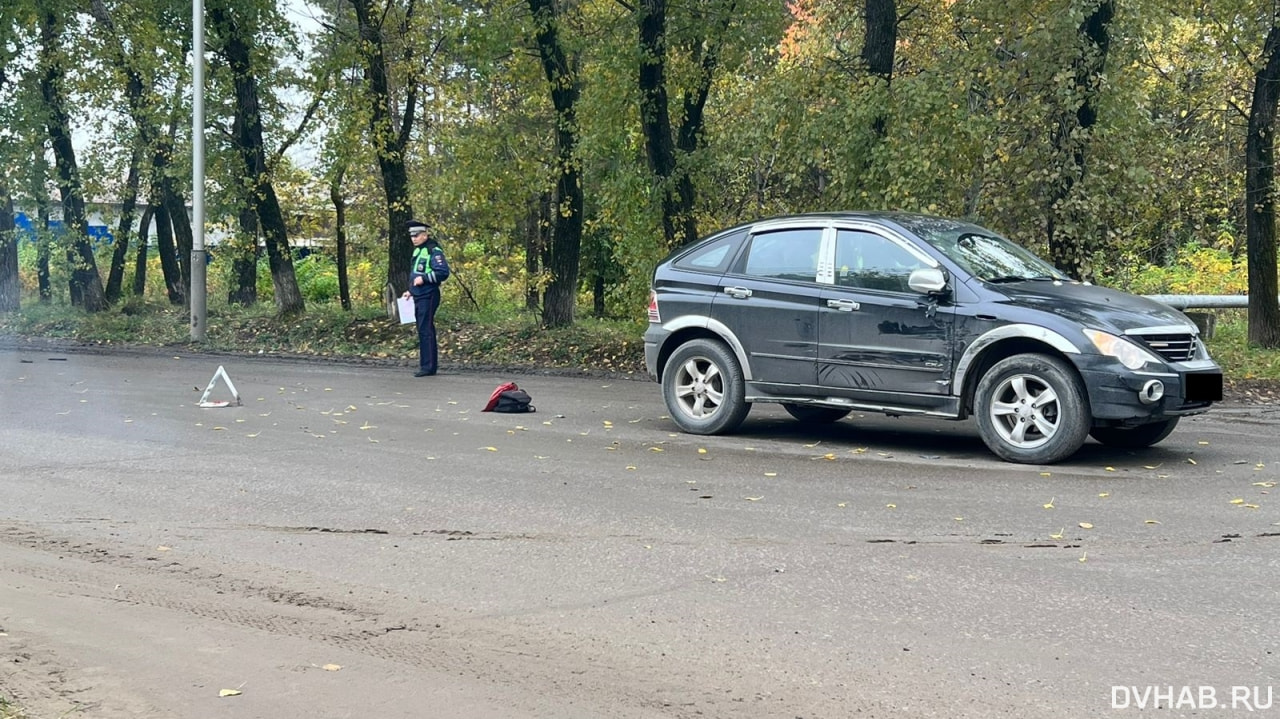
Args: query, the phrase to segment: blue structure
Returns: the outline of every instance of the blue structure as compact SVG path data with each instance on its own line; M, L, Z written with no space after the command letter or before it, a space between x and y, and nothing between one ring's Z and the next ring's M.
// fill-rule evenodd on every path
M35 242L37 237L36 227L26 213L20 211L15 214L15 224L20 238L24 238L31 242ZM97 225L89 224L88 229L88 234L93 244L113 244L114 236L106 225ZM49 228L55 235L60 236L65 233L65 226L61 220L49 220Z

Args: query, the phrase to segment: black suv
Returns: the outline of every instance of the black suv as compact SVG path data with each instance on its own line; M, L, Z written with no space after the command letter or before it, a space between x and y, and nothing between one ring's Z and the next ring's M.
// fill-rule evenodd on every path
M1197 329L1180 311L1144 298L1072 280L1021 247L984 228L956 220L901 213L850 212L779 217L727 229L674 252L655 269L645 341L647 370L661 385L670 416L683 431L698 434L729 433L740 425L754 402L775 402L801 422L834 422L855 410L961 419L975 414L984 442L998 457L1018 463L1053 463L1076 453L1088 435L1107 445L1134 448L1151 446L1168 436L1183 416L1202 413L1222 397L1222 373L1200 340Z

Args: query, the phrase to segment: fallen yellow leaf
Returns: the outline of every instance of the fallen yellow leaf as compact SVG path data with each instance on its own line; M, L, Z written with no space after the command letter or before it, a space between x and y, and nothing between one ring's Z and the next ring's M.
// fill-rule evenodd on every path
M1079 526L1084 529L1092 529L1094 525L1088 522L1081 522L1080 521Z
M242 694L241 690L231 689L222 689L219 693L219 697L224 697L237 696Z
M891 503L886 505L887 508L896 508L897 506L898 505L894 504Z
M1244 504L1244 499L1240 498L1230 500L1230 504L1237 505L1239 505Z
M1188 457L1187 462L1193 465L1195 465L1198 463L1193 459Z
M651 447L650 446L649 451L656 452L661 452L665 451L661 448L657 447Z
M1087 552L1085 552L1079 559L1078 561L1082 563L1086 562L1087 560Z
M758 496L754 497L746 496L748 497L744 497L745 500L754 502L763 499L763 497L762 496Z
M837 507L842 508L843 508L847 507L847 503L842 502L837 504Z
M491 446L487 446L482 448L483 449L487 451L495 452L499 450L495 447Z
M1105 471L1113 472L1116 471L1114 467L1108 466L1104 467Z
M338 671L342 669L341 665L330 663L322 666L323 669L327 671Z
M778 473L774 472L766 472L765 471L764 476L769 477L776 477Z
M1066 528L1061 528L1057 533L1049 535L1051 539L1059 540L1063 538L1064 534L1064 529Z
M1043 505L1043 509L1054 509L1054 504L1056 498L1051 498L1051 500Z
M698 454L706 454L707 450L704 448L698 448L698 451L697 449Z
M1108 492L1104 492L1097 495L1101 498L1106 498L1110 496Z

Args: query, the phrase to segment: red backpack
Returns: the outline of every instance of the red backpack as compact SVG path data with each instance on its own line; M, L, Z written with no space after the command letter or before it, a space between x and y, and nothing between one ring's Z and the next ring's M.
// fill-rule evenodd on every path
M488 402L482 410L484 412L494 411L508 413L516 413L533 412L537 410L531 405L531 398L528 393L521 389L513 382L508 382L498 386L493 392Z

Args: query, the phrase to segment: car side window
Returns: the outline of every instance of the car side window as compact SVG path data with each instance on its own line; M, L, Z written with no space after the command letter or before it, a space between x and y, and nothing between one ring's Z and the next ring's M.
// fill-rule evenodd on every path
M885 237L871 232L841 229L837 233L836 245L835 282L837 286L863 289L900 292L909 292L908 281L911 271L928 266L912 253Z
M821 228L803 228L760 233L753 236L747 255L743 272L748 275L759 277L810 282L816 281L819 253L823 231Z
M694 251L676 261L674 265L681 268L703 271L718 272L723 272L732 259L733 251L745 234L744 230L739 232L734 232L724 237Z

